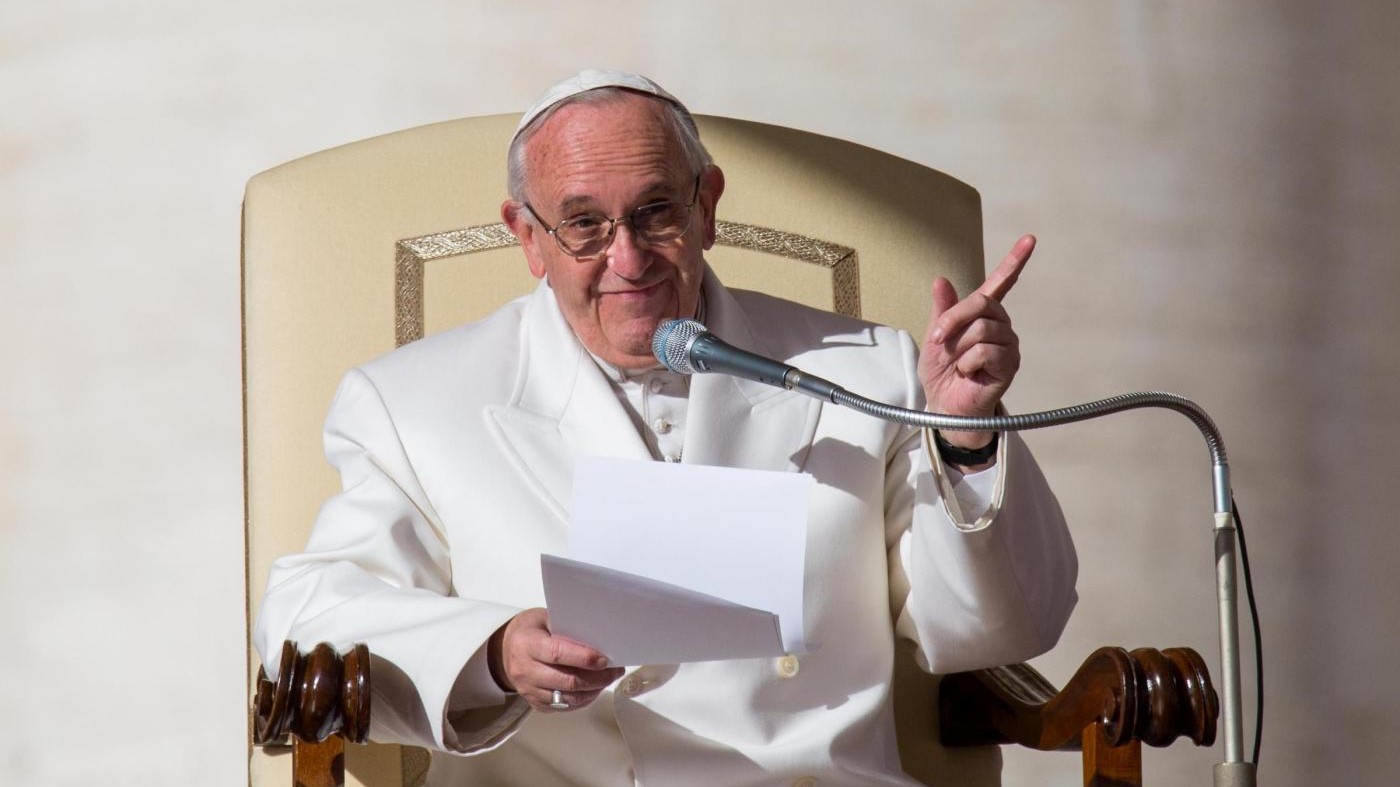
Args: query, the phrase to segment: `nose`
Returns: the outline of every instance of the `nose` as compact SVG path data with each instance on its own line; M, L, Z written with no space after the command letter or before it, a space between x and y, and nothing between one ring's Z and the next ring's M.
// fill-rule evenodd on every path
M652 263L649 246L628 222L619 221L614 230L614 237L607 253L607 261L609 269L621 278L628 280L637 280L642 278Z

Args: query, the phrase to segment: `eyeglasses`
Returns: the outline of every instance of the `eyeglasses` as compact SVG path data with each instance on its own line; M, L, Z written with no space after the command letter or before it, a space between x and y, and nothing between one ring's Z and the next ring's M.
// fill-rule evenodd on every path
M585 213L566 219L551 229L528 202L524 204L532 215L546 230L565 254L575 258L593 257L606 251L613 241L617 223L625 221L630 223L637 236L649 245L664 244L681 236L688 228L692 210L698 198L701 175L697 174L689 203L681 204L668 200L657 201L640 206L627 215L614 218L607 217L599 213Z

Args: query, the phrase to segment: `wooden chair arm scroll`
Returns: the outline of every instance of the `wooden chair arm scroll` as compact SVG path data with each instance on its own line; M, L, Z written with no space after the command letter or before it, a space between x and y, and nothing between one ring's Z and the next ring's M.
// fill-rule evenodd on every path
M1021 664L946 676L940 684L939 709L942 743L949 747L1012 743L1039 750L1083 750L1085 786L1141 787L1141 743L1163 748L1183 735L1199 746L1210 746L1214 742L1219 705L1206 665L1197 652L1188 648L1126 650L1107 646L1093 653L1060 692L1029 665Z
M939 686L939 716L942 745L956 747L1013 743L1037 750L1083 750L1085 787L1141 787L1141 743L1162 748L1183 735L1200 747L1214 744L1219 702L1203 659L1188 648L1126 650L1109 646L1094 651L1060 692L1031 666L1020 664L944 676ZM254 702L254 742L260 745L284 743L289 735L295 737L293 770L296 787L341 787L344 783L344 742L364 743L368 732L370 713L369 652L362 643L341 656L325 643L302 655L293 642L285 642L276 683L260 670Z
M344 783L344 742L363 743L367 739L371 709L369 652L365 645L359 643L342 656L326 643L319 644L308 653L300 653L295 643L284 641L276 683L268 679L263 669L259 669L254 705L254 743L261 746L285 744L289 735L297 739L293 744L293 768L296 787L341 787Z

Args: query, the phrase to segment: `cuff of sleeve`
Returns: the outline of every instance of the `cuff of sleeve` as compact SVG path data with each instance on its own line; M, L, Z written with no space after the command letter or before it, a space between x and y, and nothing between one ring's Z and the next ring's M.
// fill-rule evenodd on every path
M501 689L490 672L488 657L488 646L483 645L468 661L458 676L449 695L447 711L451 713L472 708L499 706L515 693L508 693Z
M505 695L504 705L448 711L445 715L446 723L443 730L443 740L447 751L459 754L474 754L492 750L506 741L519 727L529 712L529 705L518 694Z
M516 693L503 691L490 673L488 657L489 645L484 641L467 661L457 676L449 692L443 714L442 744L447 751L460 754L478 753L491 750L503 743L513 734L528 714L530 706Z
M1002 506L1008 459L1008 439L1000 440L995 463L989 468L969 474L964 474L943 462L933 443L933 430L926 427L923 431L924 454L937 483L939 495L948 518L958 530L965 532L979 531L989 526Z

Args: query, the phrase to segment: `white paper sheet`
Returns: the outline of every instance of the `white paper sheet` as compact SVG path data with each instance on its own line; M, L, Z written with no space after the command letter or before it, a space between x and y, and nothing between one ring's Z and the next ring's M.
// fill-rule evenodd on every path
M669 584L555 556L542 555L542 567L552 633L586 643L605 654L614 665L661 664L781 655L783 651L777 616Z
M800 473L759 471L584 456L576 466L569 538L569 559L672 587L660 587L614 576L608 581L582 567L542 561L552 626L568 628L569 636L599 648L617 663L665 663L807 652L803 626L803 584L808 508L812 479ZM589 640L589 631L622 633L608 606L649 591L657 614L646 614L637 627L642 635L626 640L630 647L649 639L651 652L664 649L673 657L627 661ZM781 640L772 652L753 653L751 619L734 608L776 615ZM694 646L692 631L701 628L708 632L704 649ZM728 616L735 620L733 638L723 636L730 626L714 623ZM684 596L676 591L690 591L699 596Z

